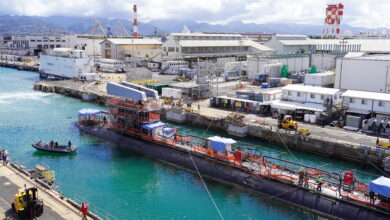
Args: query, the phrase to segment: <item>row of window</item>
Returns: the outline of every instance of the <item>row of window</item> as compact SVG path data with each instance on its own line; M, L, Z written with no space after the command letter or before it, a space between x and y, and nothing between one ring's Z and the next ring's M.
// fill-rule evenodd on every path
M362 105L367 105L368 103L366 99L361 99L360 102ZM356 103L356 100L353 98L349 98L349 103ZM383 107L384 105L383 101L378 101L378 105L379 107Z
M57 39L55 41L53 40L33 40L33 39L29 41L34 42L61 42L61 40ZM62 40L62 42L65 42L65 40Z
M316 95L315 93L310 93L310 97L311 99L315 99ZM302 92L297 92L297 97L302 97L303 93L302 95ZM289 91L287 92L288 96L292 96L292 91ZM325 95L320 95L321 100L324 100L325 99ZM335 96L332 98L337 99L337 95L333 95ZM341 94L340 93L339 98L341 98Z
M241 37L237 36L176 36L175 35L174 40L241 40Z

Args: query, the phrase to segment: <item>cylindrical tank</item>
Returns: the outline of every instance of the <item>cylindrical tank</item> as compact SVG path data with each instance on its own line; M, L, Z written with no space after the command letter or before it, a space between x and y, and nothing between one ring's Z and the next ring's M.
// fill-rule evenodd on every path
M304 122L309 122L310 120L310 115L309 114L305 114L304 117Z
M315 124L317 120L317 116L314 114L312 114L308 117L310 117L310 123Z

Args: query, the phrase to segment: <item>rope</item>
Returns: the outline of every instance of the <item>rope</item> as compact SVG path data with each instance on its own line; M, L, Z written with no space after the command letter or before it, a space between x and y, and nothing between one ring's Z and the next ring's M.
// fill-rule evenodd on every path
M212 196L208 189L208 188L199 171L194 161L190 152L188 151L187 151L197 172L197 173L199 176L209 196L219 215L222 220L224 220L224 218L221 213Z
M297 161L300 163L302 163L300 161L292 152L287 146L284 141L279 132L276 132L280 138L283 144L288 151L295 159Z
M205 131L202 136L202 138L203 138L205 134L206 134L210 127L214 119L211 119L210 123Z
M378 167L367 159L354 147L353 148L358 154L359 155L370 164L381 173L386 177L388 177L388 174L387 173L383 171Z

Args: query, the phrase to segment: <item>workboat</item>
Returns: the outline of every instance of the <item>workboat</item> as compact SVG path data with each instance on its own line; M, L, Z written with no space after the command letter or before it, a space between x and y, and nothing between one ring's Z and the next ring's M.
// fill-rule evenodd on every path
M53 143L45 143L41 141L38 141L34 143L31 146L38 150L49 152L62 153L76 153L77 149L76 146L72 145L57 145Z
M229 138L215 137L204 138L192 136L181 135L178 130L160 121L160 105L150 101L135 100L123 98L112 98L107 100L108 112L90 109L79 110L77 126L83 132L114 143L150 157L196 172L200 175L236 185L242 186L268 196L312 211L326 217L335 218L361 220L390 220L390 178L382 177L368 184L359 181L354 173L348 172L330 172L274 157L264 155L260 150L237 145L235 140Z

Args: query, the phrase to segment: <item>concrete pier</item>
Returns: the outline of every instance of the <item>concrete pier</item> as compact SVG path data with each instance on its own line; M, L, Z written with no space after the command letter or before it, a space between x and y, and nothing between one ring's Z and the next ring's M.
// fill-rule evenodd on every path
M44 214L37 219L50 220L77 220L81 219L81 213L75 205L68 201L71 199L63 198L61 194L54 190L48 189L31 179L23 172L20 169L17 165L9 164L6 166L0 165L0 219L20 219L12 209L11 206L18 189L28 187L38 187L38 197L43 200L44 206ZM101 219L92 213L87 219Z

